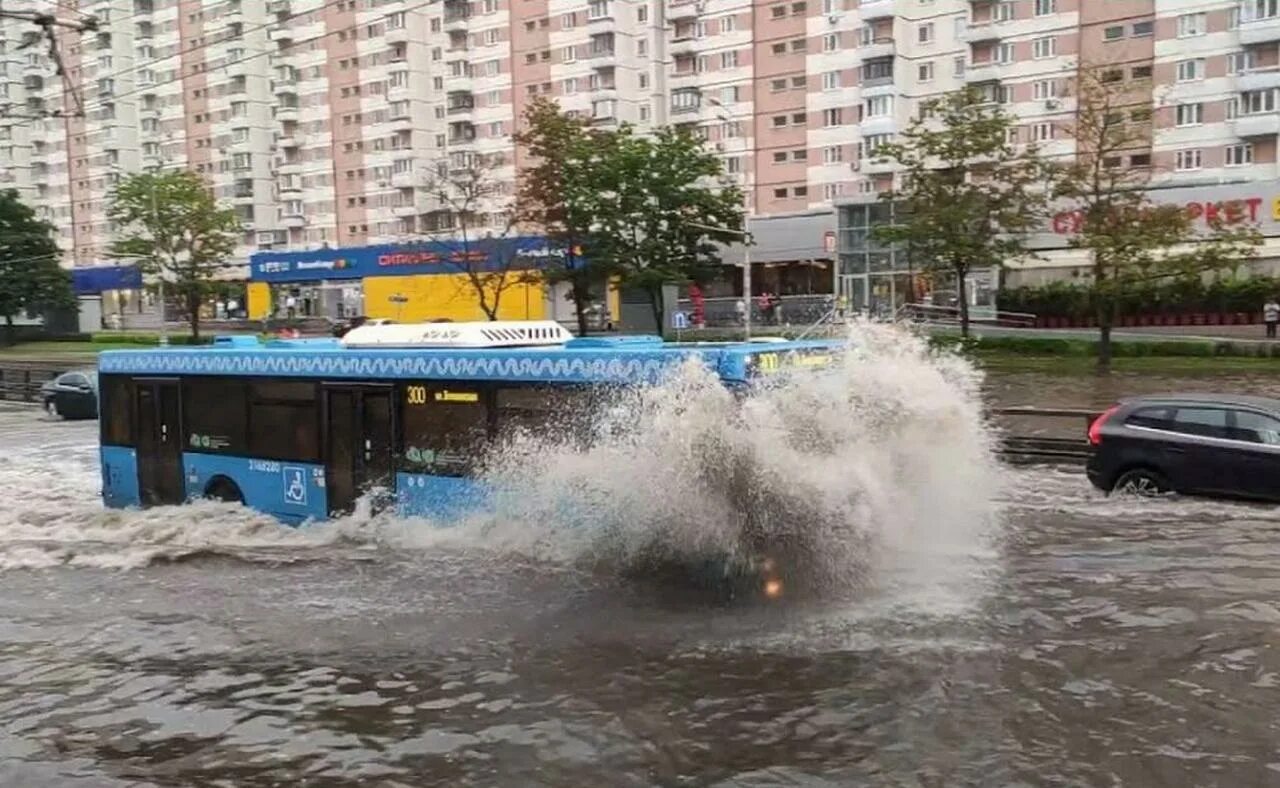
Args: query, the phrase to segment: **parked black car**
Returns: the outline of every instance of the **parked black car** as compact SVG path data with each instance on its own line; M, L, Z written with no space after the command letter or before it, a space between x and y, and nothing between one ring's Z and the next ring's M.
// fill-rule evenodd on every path
M69 419L93 419L98 417L98 383L96 370L89 369L66 372L45 383L41 387L42 400L45 408L50 414Z
M1185 494L1280 501L1280 400L1261 397L1203 394L1140 397L1123 401L1093 420L1087 434L1095 451L1086 468L1091 484L1106 492L1120 491L1143 495L1153 495L1172 491Z

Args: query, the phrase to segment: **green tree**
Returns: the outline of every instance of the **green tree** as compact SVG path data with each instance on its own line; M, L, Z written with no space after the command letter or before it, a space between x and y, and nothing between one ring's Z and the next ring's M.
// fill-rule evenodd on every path
M610 269L619 272L621 284L647 292L657 328L662 331L664 310L664 284L706 283L720 272L719 248L740 240L743 220L743 193L734 185L725 183L721 159L705 149L703 141L687 132L664 127L647 136L640 136L624 125L592 166L600 170L592 180L597 186L587 197L593 204L592 211L596 218L587 247L593 260L606 260Z
M0 312L5 318L4 342L11 345L14 340L14 317L21 313L74 307L75 299L72 293L69 274L59 266L59 249L54 239L55 229L53 225L37 218L30 207L21 202L15 190L0 191Z
M1088 280L1099 330L1098 369L1109 370L1112 357L1112 330L1125 295L1155 282L1194 281L1197 286L1206 274L1234 268L1253 256L1262 240L1256 226L1243 211L1223 210L1206 218L1202 228L1184 206L1155 203L1146 191L1151 169L1124 165L1136 153L1150 157L1152 126L1149 95L1145 99L1123 81L1123 70L1103 65L1080 69L1077 93L1078 109L1072 122L1064 125L1066 136L1075 142L1077 151L1074 160L1058 169L1054 191L1063 210L1054 221L1066 224L1071 248L1086 250L1090 256Z
M146 272L161 278L167 288L173 288L188 320L193 338L199 338L201 306L216 285L216 276L227 267L242 231L242 225L234 209L220 206L206 181L192 171L178 171L133 174L119 183L112 194L107 216L117 225L119 236L112 249L116 256L137 258Z
M881 196L894 207L894 223L872 229L872 236L880 242L901 244L908 249L917 270L944 273L956 281L961 332L967 337L970 321L965 277L975 269L1030 256L1024 244L1026 236L1040 226L1046 213L1047 165L1033 146L1021 147L1011 138L1018 122L979 89L971 87L923 103L921 112L895 142L882 145L870 154L876 159L894 162L902 169L901 187Z
M523 225L536 228L546 236L549 243L561 250L562 258L550 260L543 271L549 281L569 283L580 335L588 332L588 313L596 295L614 273L605 259L592 254L589 266L582 253L597 224L597 197L602 187L600 179L606 175L602 164L617 139L612 132L592 128L588 121L564 113L556 103L544 98L536 98L526 110L514 140L527 151L528 160L516 162L521 171L517 191L515 219Z

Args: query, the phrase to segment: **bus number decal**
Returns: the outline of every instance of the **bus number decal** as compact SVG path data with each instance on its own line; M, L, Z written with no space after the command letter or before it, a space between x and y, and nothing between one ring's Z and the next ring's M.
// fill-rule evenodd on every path
M427 389L423 386L408 386L406 389L406 402L410 405L425 405L427 402Z
M763 372L772 372L777 371L780 367L780 360L778 354L774 353L763 353L758 355L758 361L759 369Z

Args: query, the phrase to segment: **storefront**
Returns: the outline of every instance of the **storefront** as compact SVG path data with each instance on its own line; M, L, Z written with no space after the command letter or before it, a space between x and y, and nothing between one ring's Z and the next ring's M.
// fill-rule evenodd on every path
M546 286L537 270L563 256L563 251L551 247L539 236L487 239L466 243L446 242L323 249L301 252L263 252L251 255L248 306L250 319L318 317L336 319L358 315L407 322L447 319L457 321L487 319L480 297L504 320L560 319L565 313L561 289Z
M80 331L93 332L104 328L117 329L128 327L134 317L150 314L155 308L154 299L144 290L142 274L136 266L91 266L74 268L70 270L72 289L79 302L80 318Z

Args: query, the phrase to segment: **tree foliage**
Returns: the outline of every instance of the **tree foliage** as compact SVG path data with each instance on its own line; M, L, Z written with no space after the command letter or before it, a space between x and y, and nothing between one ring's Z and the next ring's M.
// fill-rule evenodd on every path
M443 220L444 235L425 241L428 248L438 248L443 268L462 274L465 289L474 294L488 321L498 321L503 296L512 288L529 281L529 274L510 242L516 234L510 196L490 174L490 166L476 158L466 165L454 167L449 161L441 161L432 170L426 189L434 202L436 214ZM493 228L488 220L491 215L507 216L501 227Z
M69 274L58 265L59 249L54 238L56 230L53 225L37 218L33 210L22 202L15 190L0 191L0 312L6 321L5 342L12 343L13 318L21 313L74 307L75 300L71 290Z
M707 281L719 271L718 248L741 239L743 195L736 186L724 184L721 159L706 150L701 140L686 132L662 128L644 137L625 125L616 129L596 129L582 120L565 115L553 101L536 100L525 114L528 127L517 137L534 155L534 163L524 171L519 193L522 220L538 226L568 254L553 276L572 283L581 332L586 330L585 308L593 288L616 276L624 286L640 288L648 294L658 328L662 328L663 284Z
M599 168L583 168L582 163L591 159L593 153L610 140L583 119L568 116L554 101L539 97L533 100L524 113L523 126L515 135L516 142L527 150L530 160L527 164L519 162L521 172L517 188L515 220L525 225L538 228L564 255L557 261L549 262L543 273L551 282L567 282L570 287L569 297L573 300L580 334L588 332L588 316L594 293L604 286L612 272L600 260L587 267L581 253L595 221L590 205L579 198L596 186L592 181L600 175Z
M991 266L1030 255L1024 244L1026 236L1040 225L1046 213L1047 165L1033 146L1022 148L1010 138L1017 121L975 87L971 87L923 103L921 112L895 142L879 146L871 156L896 163L902 172L901 187L881 195L895 210L895 222L872 230L874 239L905 246L918 270L947 273L955 278L959 297L959 315L962 333L968 335L969 317L965 278L975 268Z
M1125 157L1137 152L1149 155L1152 133L1149 99L1131 91L1123 81L1114 79L1114 69L1103 66L1080 69L1077 92L1078 109L1074 120L1065 125L1066 135L1076 143L1077 156L1058 169L1053 190L1069 218L1070 247L1087 251L1092 259L1088 277L1100 333L1098 367L1108 369L1111 358L1111 331L1126 293L1152 282L1201 278L1207 273L1235 268L1254 255L1261 238L1256 227L1225 211L1206 219L1203 231L1183 205L1157 204L1146 190L1151 173L1148 169L1122 166Z
M650 136L639 136L626 126L613 133L613 139L593 166L601 169L597 180L605 187L580 196L597 218L587 247L593 263L598 258L619 275L621 283L647 292L658 330L663 326L663 287L669 283L706 283L720 272L719 248L740 240L743 220L743 195L735 185L723 184L722 160L706 150L702 141L688 132L667 128L659 129Z
M120 230L112 251L118 256L136 258L146 272L160 278L177 296L190 325L193 337L199 337L201 305L216 286L217 275L228 266L242 230L240 221L233 208L219 206L205 180L190 170L133 174L119 183L112 194L108 215Z

